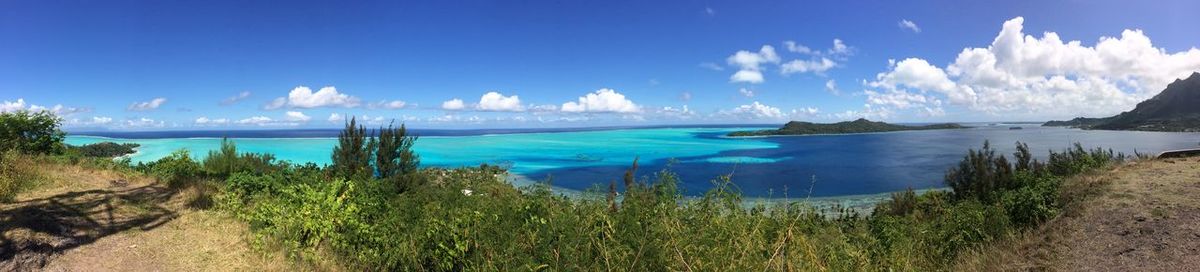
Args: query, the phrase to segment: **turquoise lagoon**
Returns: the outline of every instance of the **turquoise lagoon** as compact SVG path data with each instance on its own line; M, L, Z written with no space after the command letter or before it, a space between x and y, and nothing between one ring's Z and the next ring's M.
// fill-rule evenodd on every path
M980 126L967 129L918 131L865 134L737 138L723 137L730 131L762 128L644 128L554 132L497 134L420 137L414 148L420 155L424 166L472 166L484 163L508 167L521 184L536 181L549 181L554 187L575 190L606 188L608 183L619 179L635 158L639 158L639 176L650 177L656 171L668 168L679 175L681 188L689 195L699 195L712 187L712 180L721 175L731 175L734 184L747 196L768 198L787 197L830 197L856 195L874 195L911 188L932 189L944 187L941 176L960 160L968 149L979 148L984 141L990 141L1000 154L1011 154L1016 141L1028 143L1038 156L1044 156L1047 150L1060 150L1078 142L1088 147L1103 147L1126 153L1153 153L1171 149L1194 147L1200 142L1200 133L1178 133L1084 130L1023 125L1023 130L1010 130L1010 125ZM336 138L234 138L241 152L273 153L279 159L302 163L328 164ZM108 133L111 138L76 135L69 135L66 142L77 145L106 141L139 143L142 147L131 158L135 163L155 160L180 149L188 149L197 160L219 147L220 138L178 138L189 133L170 132L172 138L130 139ZM287 131L270 135L288 135Z

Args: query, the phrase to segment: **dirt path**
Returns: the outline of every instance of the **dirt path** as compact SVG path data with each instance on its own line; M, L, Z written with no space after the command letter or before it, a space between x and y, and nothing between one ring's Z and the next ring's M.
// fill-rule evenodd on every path
M1123 167L1110 173L1111 181L1109 189L1100 196L1082 203L1085 208L1078 216L1062 218L1061 239L1053 248L1057 255L1054 268L1065 271L1194 271L1200 267L1200 157L1154 160Z
M0 271L195 271L288 270L281 261L269 260L252 251L247 243L248 231L245 225L221 213L194 208L206 204L195 190L170 190L148 179L109 171L94 171L79 167L50 164L41 170L45 184L31 192L21 194L15 202L0 205Z

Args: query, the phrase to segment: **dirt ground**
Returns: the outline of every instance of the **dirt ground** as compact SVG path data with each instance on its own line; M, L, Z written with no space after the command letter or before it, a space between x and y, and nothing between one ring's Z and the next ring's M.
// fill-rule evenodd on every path
M196 189L172 190L145 178L108 171L85 169L77 166L47 165L45 169L39 169L44 179L43 184L32 191L20 194L13 203L0 204L0 271L204 271L289 270L285 262L253 251L247 241L250 234L246 225L219 212L200 209L210 203Z
M1057 235L1061 238L1050 247L1056 254L1053 269L1064 271L1195 271L1200 268L1200 157L1143 161L1108 173L1111 180L1110 187L1100 196L1082 203L1082 212L1073 217L1066 217L1062 220Z

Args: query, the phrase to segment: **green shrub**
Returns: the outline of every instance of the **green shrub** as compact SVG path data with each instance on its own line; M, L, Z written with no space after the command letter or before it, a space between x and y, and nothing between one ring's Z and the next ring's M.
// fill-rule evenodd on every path
M276 162L274 155L270 154L246 153L238 153L235 143L227 138L223 138L219 149L210 151L203 161L202 165L206 173L214 177L221 178L228 177L236 173L243 172L247 172L260 174L278 172L287 167L286 162Z
M13 150L28 154L52 154L61 152L64 148L63 141L65 133L60 130L61 119L48 111L31 112L24 110L0 113L0 151Z
M176 188L180 188L191 183L198 181L203 175L201 166L195 161L191 159L190 154L186 149L180 149L163 158L158 160L147 166L150 174L159 180L167 183L169 187Z

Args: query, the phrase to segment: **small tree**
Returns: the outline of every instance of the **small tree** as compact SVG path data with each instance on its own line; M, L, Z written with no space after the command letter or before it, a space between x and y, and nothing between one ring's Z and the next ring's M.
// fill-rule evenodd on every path
M60 152L64 149L63 140L66 134L60 130L61 118L48 111L40 111L35 113L23 110L12 112L0 113L0 150L15 150L28 154L47 154Z
M355 119L352 117L338 137L338 145L335 146L331 156L333 173L334 175L348 179L365 178L373 176L373 170L371 167L371 155L377 143L373 137L367 137L365 128L357 124Z
M404 124L397 128L390 124L387 128L381 127L375 157L375 168L378 175L381 179L392 182L399 192L404 192L416 186L420 179L415 174L419 165L419 156L411 150L418 137L409 135Z

